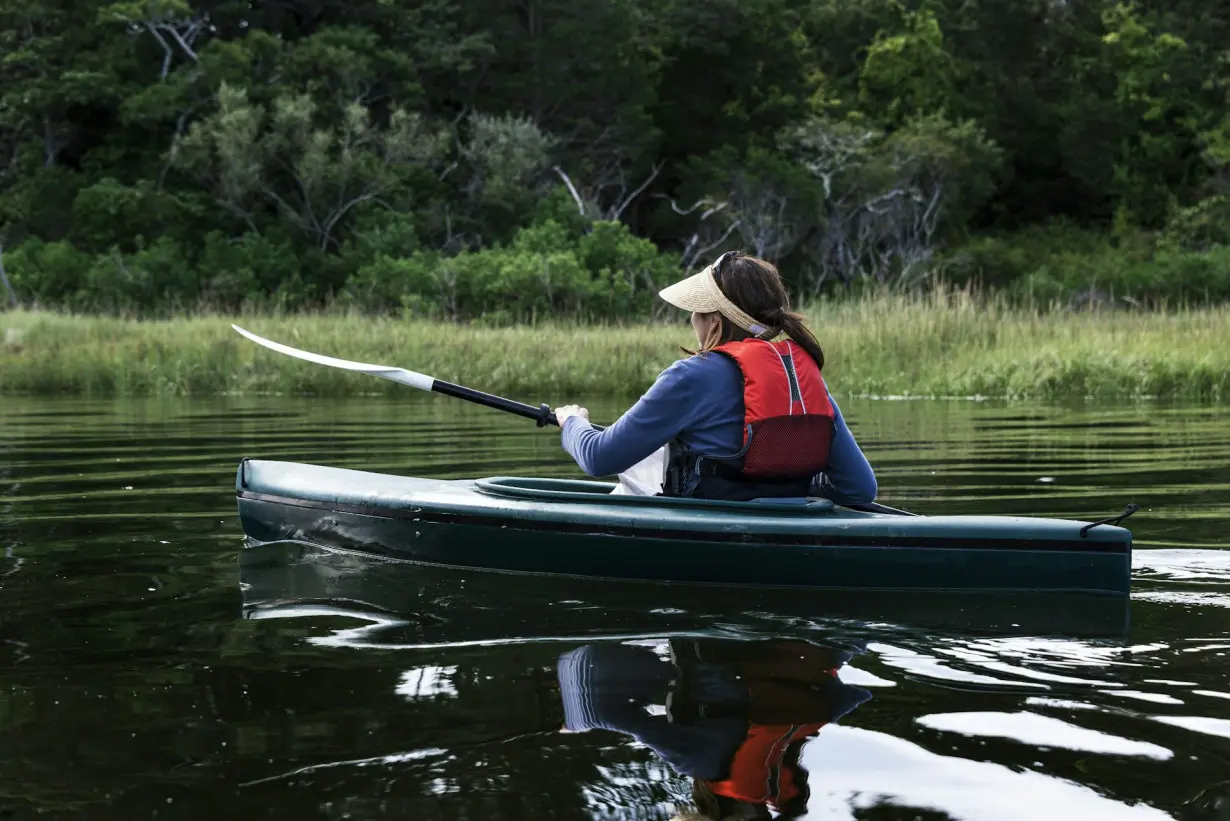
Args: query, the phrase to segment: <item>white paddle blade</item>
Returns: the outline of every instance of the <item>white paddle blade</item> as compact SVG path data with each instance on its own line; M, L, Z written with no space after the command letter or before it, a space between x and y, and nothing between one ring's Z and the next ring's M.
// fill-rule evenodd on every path
M322 365L368 374L424 390L429 391L433 389L434 379L426 375L400 368L349 361L304 351L262 338L232 323L232 328L240 334L258 344L284 354Z

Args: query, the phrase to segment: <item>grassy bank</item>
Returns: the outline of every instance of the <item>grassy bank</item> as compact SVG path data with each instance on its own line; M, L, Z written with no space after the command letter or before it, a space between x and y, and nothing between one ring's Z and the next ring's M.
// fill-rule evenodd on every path
M227 392L316 394L403 393L410 389L382 380L306 363L260 348L231 331L231 321L285 344L353 360L401 366L533 403L579 401L596 396L635 396L692 341L687 324L613 327L551 325L502 329L343 315L227 318L212 316L152 322L31 312L0 313L0 393L120 395L195 395ZM815 307L808 312L829 359L825 372L836 395L969 396L1052 399L1161 397L1219 401L1230 398L1230 307L1153 313L1055 311L1037 314L956 294L918 299L893 295Z

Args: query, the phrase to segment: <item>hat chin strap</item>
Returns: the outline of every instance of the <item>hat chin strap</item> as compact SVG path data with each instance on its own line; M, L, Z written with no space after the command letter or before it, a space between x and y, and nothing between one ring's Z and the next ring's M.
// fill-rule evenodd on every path
M702 278L706 293L713 301L720 313L737 326L761 339L770 340L779 335L782 331L758 322L727 298L718 285L715 276L716 267L722 258L719 260L705 270L707 276Z

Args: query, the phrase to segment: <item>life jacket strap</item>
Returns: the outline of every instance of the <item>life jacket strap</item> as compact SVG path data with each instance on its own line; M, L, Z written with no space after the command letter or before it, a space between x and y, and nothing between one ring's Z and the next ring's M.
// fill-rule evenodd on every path
M661 495L677 497L687 496L728 501L748 501L759 498L803 497L809 495L815 476L792 477L781 479L751 479L742 471L740 455L726 459L701 456L690 451L677 439L668 444L667 466ZM695 478L695 486L688 493L688 485L691 478Z

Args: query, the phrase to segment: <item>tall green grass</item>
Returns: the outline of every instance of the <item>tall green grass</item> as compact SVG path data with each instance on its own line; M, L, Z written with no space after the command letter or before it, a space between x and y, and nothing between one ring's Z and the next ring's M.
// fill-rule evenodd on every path
M372 363L395 365L533 403L584 402L588 396L624 397L637 395L694 340L687 322L606 326L550 323L532 327L499 328L341 314L243 317L201 316L156 322L35 312L0 313L0 393L112 395L289 394L331 395L404 392L411 389L382 380L301 362L250 343L229 328L232 320L265 337L315 352ZM812 306L807 312L827 355L826 376L835 395L968 396L1048 399L1153 397L1219 401L1230 397L1230 306L1137 313L1130 312L1033 311L959 292L913 297L893 294Z

